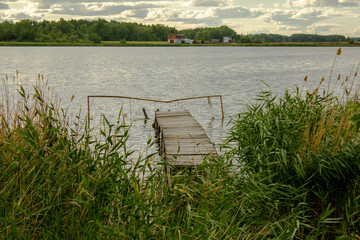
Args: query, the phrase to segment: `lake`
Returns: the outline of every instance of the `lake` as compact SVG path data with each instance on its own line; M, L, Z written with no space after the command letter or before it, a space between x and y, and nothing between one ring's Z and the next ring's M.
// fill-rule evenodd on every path
M155 110L181 110L188 109L204 128L212 140L218 143L228 128L227 123L232 116L242 110L242 105L255 97L261 88L265 88L264 82L277 94L282 94L286 88L294 88L295 85L302 86L304 77L308 76L307 89L317 86L323 76L327 83L337 48L331 47L0 47L0 73L2 78L7 74L12 77L19 70L19 81L28 86L35 83L38 74L42 74L62 99L63 107L67 106L71 97L76 95L69 109L69 116L74 117L82 109L82 118L87 114L87 95L115 95L163 100L189 97L222 94L226 118L222 125L220 105L218 99L211 99L211 109L207 99L170 104L152 103L132 100L106 99L91 99L92 127L100 125L101 114L105 114L113 123L122 107L128 122L133 121L130 144L135 150L144 149L148 138L153 135L152 124ZM334 81L339 74L343 77L350 74L352 67L356 68L360 60L360 48L342 48L342 54L337 57L333 75ZM144 122L143 107L151 119Z

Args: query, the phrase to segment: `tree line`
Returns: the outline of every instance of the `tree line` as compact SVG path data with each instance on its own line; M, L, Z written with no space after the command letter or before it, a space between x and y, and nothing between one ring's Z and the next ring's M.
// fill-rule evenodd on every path
M0 24L0 41L40 42L60 42L83 43L99 43L102 41L118 41L122 42L131 41L167 41L167 35L173 33L181 33L187 38L201 40L202 42L217 38L221 41L224 36L230 36L238 42L247 43L276 42L332 42L347 41L348 39L341 35L295 34L288 36L277 34L239 34L235 31L227 26L186 29L181 30L160 24L147 25L136 23L126 22L108 21L103 19L93 20L67 20L61 19L58 21L52 21L44 20L40 21L28 20L22 20L18 22L5 21Z

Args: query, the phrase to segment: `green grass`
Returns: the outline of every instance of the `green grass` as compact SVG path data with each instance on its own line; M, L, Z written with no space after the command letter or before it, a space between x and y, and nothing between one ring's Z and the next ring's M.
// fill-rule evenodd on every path
M360 111L358 77L355 71L341 83L345 94L335 95L333 85L326 86L323 79L316 90L303 91L304 87L285 92L283 96L274 96L267 88L260 93L256 101L248 103L242 111L233 118L227 140L222 147L227 150L222 156L206 159L197 169L182 169L172 176L172 189L168 187L163 168L166 163L153 154L136 155L125 146L132 129L124 122L121 111L116 125L103 118L103 125L98 129L88 129L85 120L69 121L57 98L51 95L47 85L40 78L33 91L26 92L21 86L18 94L12 94L10 84L17 81L4 77L0 107L0 170L0 236L5 239L95 239L99 238L112 239L360 239L360 134ZM149 148L155 143L149 139Z
M130 47L133 46L157 47L162 46L184 47L201 46L230 46L234 47L239 46L269 46L300 47L332 47L336 46L349 47L356 47L360 46L360 43L349 44L346 42L325 42L321 43L313 42L277 42L255 43L238 43L222 44L224 43L214 44L209 43L203 44L170 44L165 41L126 41L126 43L120 43L120 41L103 41L100 43L81 43L59 42L22 42L10 41L8 42L0 42L0 46L117 46L121 47L126 46Z

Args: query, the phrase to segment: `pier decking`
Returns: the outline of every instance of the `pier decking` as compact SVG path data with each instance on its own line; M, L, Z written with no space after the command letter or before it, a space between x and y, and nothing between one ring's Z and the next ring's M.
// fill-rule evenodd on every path
M212 155L217 155L216 149L201 126L193 116L187 111L181 112L155 112L155 128L157 136L159 139L159 144L160 154L164 157L166 161L171 163L176 167L195 167L201 164L205 156Z

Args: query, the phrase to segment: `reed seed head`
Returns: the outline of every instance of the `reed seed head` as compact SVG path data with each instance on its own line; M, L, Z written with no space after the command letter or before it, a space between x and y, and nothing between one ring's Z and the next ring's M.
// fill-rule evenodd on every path
M322 84L325 79L323 76L320 82L320 86Z
M339 73L337 80L340 80L341 76Z
M350 77L346 76L346 80L345 81L347 82L349 78Z
M306 75L304 79L304 82L308 82L307 81L308 76Z
M337 55L341 55L341 47L339 47L336 53Z

